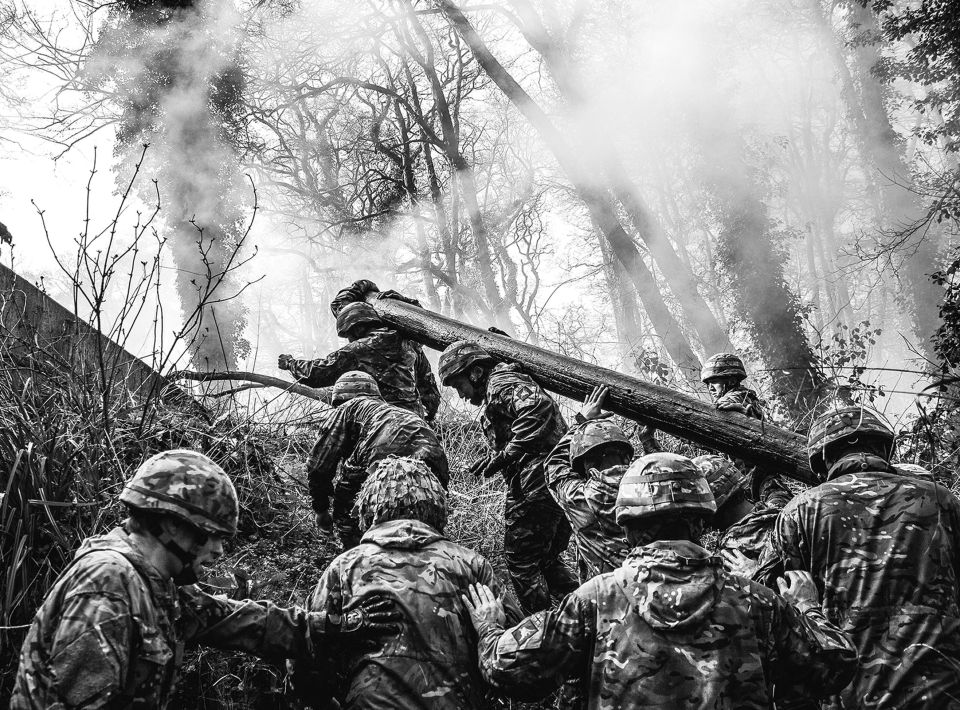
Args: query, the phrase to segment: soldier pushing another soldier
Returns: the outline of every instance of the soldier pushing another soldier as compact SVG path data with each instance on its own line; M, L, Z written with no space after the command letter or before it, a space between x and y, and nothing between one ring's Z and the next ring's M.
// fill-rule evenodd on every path
M376 383L368 373L355 371L346 373L339 378L333 388L333 408L325 412L318 425L317 440L308 458L307 471L313 506L320 528L327 531L335 523L344 550L359 543L360 532L352 512L355 498L369 472L377 462L390 455L410 457L422 460L446 489L449 478L447 457L434 431L421 417L409 411L387 403L381 397ZM329 509L331 493L333 497L332 517Z
M878 412L857 406L831 410L811 425L808 441L809 466L822 483L798 495L780 514L773 543L787 569L810 572L823 595L823 608L828 618L850 634L860 654L860 665L853 682L829 708L862 708L870 710L960 708L960 501L947 489L930 479L899 474L890 463L895 441L894 430Z
M233 485L226 473L208 457L190 450L171 450L148 459L125 485L120 497L130 513L123 527L85 540L72 562L50 590L32 623L22 649L11 706L15 710L90 708L164 708L170 700L185 642L245 651L267 659L306 658L350 632L379 633L392 631L400 617L390 600L370 596L349 615L329 618L323 613L309 613L299 608L283 609L269 602L235 601L205 594L192 585L204 568L222 554L224 537L236 534L239 505Z
M855 672L857 655L848 638L822 616L810 574L793 572L779 584L786 600L767 588L724 572L721 562L698 545L702 529L716 509L707 481L691 460L674 454L654 453L633 462L620 483L616 515L633 549L619 570L595 577L565 598L557 610L535 614L507 630L498 599L482 586L473 587L468 601L479 636L479 651L484 678L516 699L534 699L554 689L568 676L581 680L588 708L610 710L656 707L682 708L769 709L775 684L801 685L820 698L842 689Z

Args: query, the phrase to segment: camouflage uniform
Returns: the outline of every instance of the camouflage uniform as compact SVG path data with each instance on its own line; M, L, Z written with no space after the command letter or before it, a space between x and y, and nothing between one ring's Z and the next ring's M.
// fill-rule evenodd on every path
M619 567L631 549L620 526L616 523L614 511L620 482L627 466L614 466L602 471L592 468L583 475L572 469L570 458L571 443L578 428L583 424L570 429L560 440L546 461L545 468L548 487L562 509L572 529L578 555L578 572L581 583L599 574L613 571Z
M817 608L802 613L766 587L724 573L718 559L691 541L660 541L634 549L618 571L595 577L567 597L556 611L537 613L506 632L496 624L481 624L479 648L483 675L490 683L517 698L532 699L551 691L566 675L581 678L590 708L617 710L635 708L771 708L771 684L787 681L808 686L825 695L845 685L856 665L856 655L847 638L825 620Z
M788 569L809 570L820 588L826 617L849 633L860 653L861 665L854 681L830 707L931 709L960 707L960 609L957 602L960 585L960 501L945 488L930 480L901 476L883 459L866 453L843 457L831 470L828 481L799 495L781 512L773 544Z
M569 543L571 528L547 488L544 469L545 459L567 429L555 401L516 364L498 363L490 372L485 393L483 415L484 429L492 446L508 463L502 471L507 484L504 549L508 569L522 608L529 613L549 606L551 594L565 594L576 587L576 578L559 558Z
M480 675L476 653L476 637L461 599L471 583L482 583L497 589L497 580L489 563L481 555L450 541L428 524L408 518L383 522L366 531L360 545L338 556L325 572L308 605L311 610L338 615L353 608L359 600L379 592L396 599L404 620L399 634L376 645L343 643L334 662L339 673L345 677L345 692L342 700L344 709L381 708L456 710L488 707L484 700L486 686ZM507 598L508 612L514 620L520 618L519 609Z
M329 496L333 495L333 517L345 547L355 545L361 536L351 512L354 500L372 465L389 455L406 456L423 460L446 489L449 479L448 460L435 433L421 417L375 397L361 396L350 400L326 412L318 427L318 438L308 458L307 471L314 510L319 513L328 512ZM339 478L334 486L334 477L339 465Z
M739 384L718 398L715 403L716 408L722 411L736 411L759 420L764 420L762 402L754 391Z
M386 328L376 328L365 336L347 344L324 358L314 360L290 359L287 369L303 384L312 387L332 386L340 375L352 370L360 370L374 377L385 401L415 413L431 421L439 407L440 397L435 378L422 348L401 336L397 331Z
M107 534L86 539L72 563L50 591L32 623L22 649L11 707L15 710L86 708L164 708L168 703L186 643L202 644L224 649L241 650L275 660L312 653L306 612L299 609L282 609L269 602L234 601L205 594L193 586L179 587L159 573L131 544L129 535L120 527ZM316 619L308 622L316 630Z

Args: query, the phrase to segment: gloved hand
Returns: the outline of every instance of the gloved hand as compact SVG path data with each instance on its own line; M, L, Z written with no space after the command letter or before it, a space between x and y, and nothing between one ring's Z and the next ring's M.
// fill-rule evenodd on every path
M495 475L503 469L506 465L506 461L503 456L499 454L495 454L478 460L471 465L470 470L470 474L476 478L489 478Z
M282 370L290 370L290 362L294 359L292 355L286 354L280 354L278 358L278 368Z
M323 534L329 536L333 534L333 522L332 517L329 511L324 511L316 513L316 524L319 531Z
M508 333L501 329L495 326L491 326L487 328L488 332L496 334L507 337L512 337Z
M342 616L327 615L326 632L330 634L369 636L380 636L398 633L403 616L394 598L380 593L362 599L357 607L346 612Z
M416 299L405 296L392 289L388 289L388 290L381 292L377 299L390 299L397 300L420 307L422 307L420 302Z

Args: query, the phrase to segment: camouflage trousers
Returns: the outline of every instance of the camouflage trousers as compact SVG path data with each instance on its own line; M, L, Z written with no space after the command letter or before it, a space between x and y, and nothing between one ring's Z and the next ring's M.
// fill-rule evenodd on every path
M504 550L507 567L521 608L526 615L549 608L551 595L562 596L576 589L579 585L576 575L560 559L569 542L571 530L563 513L549 494L524 499L511 490L507 496L505 511L505 529Z
M353 515L353 507L358 494L369 473L366 469L350 467L341 465L338 477L334 484L332 507L332 517L335 529L344 551L356 546L360 543L361 535L357 520Z

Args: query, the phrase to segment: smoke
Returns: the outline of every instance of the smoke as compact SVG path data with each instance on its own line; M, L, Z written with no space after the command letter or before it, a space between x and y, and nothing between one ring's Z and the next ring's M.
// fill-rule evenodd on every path
M131 1L115 4L85 70L92 81L106 89L122 110L116 152L128 168L140 156L143 144L149 144L141 175L156 180L177 275L176 284L186 322L195 322L197 337L191 348L194 364L205 368L233 368L248 350L243 335L245 312L241 300L229 298L241 288L236 271L237 253L245 228L244 184L236 147L238 105L244 81L237 62L240 18L230 0L198 0L194 2L144 3ZM141 197L149 204L155 200L150 180L141 180Z

